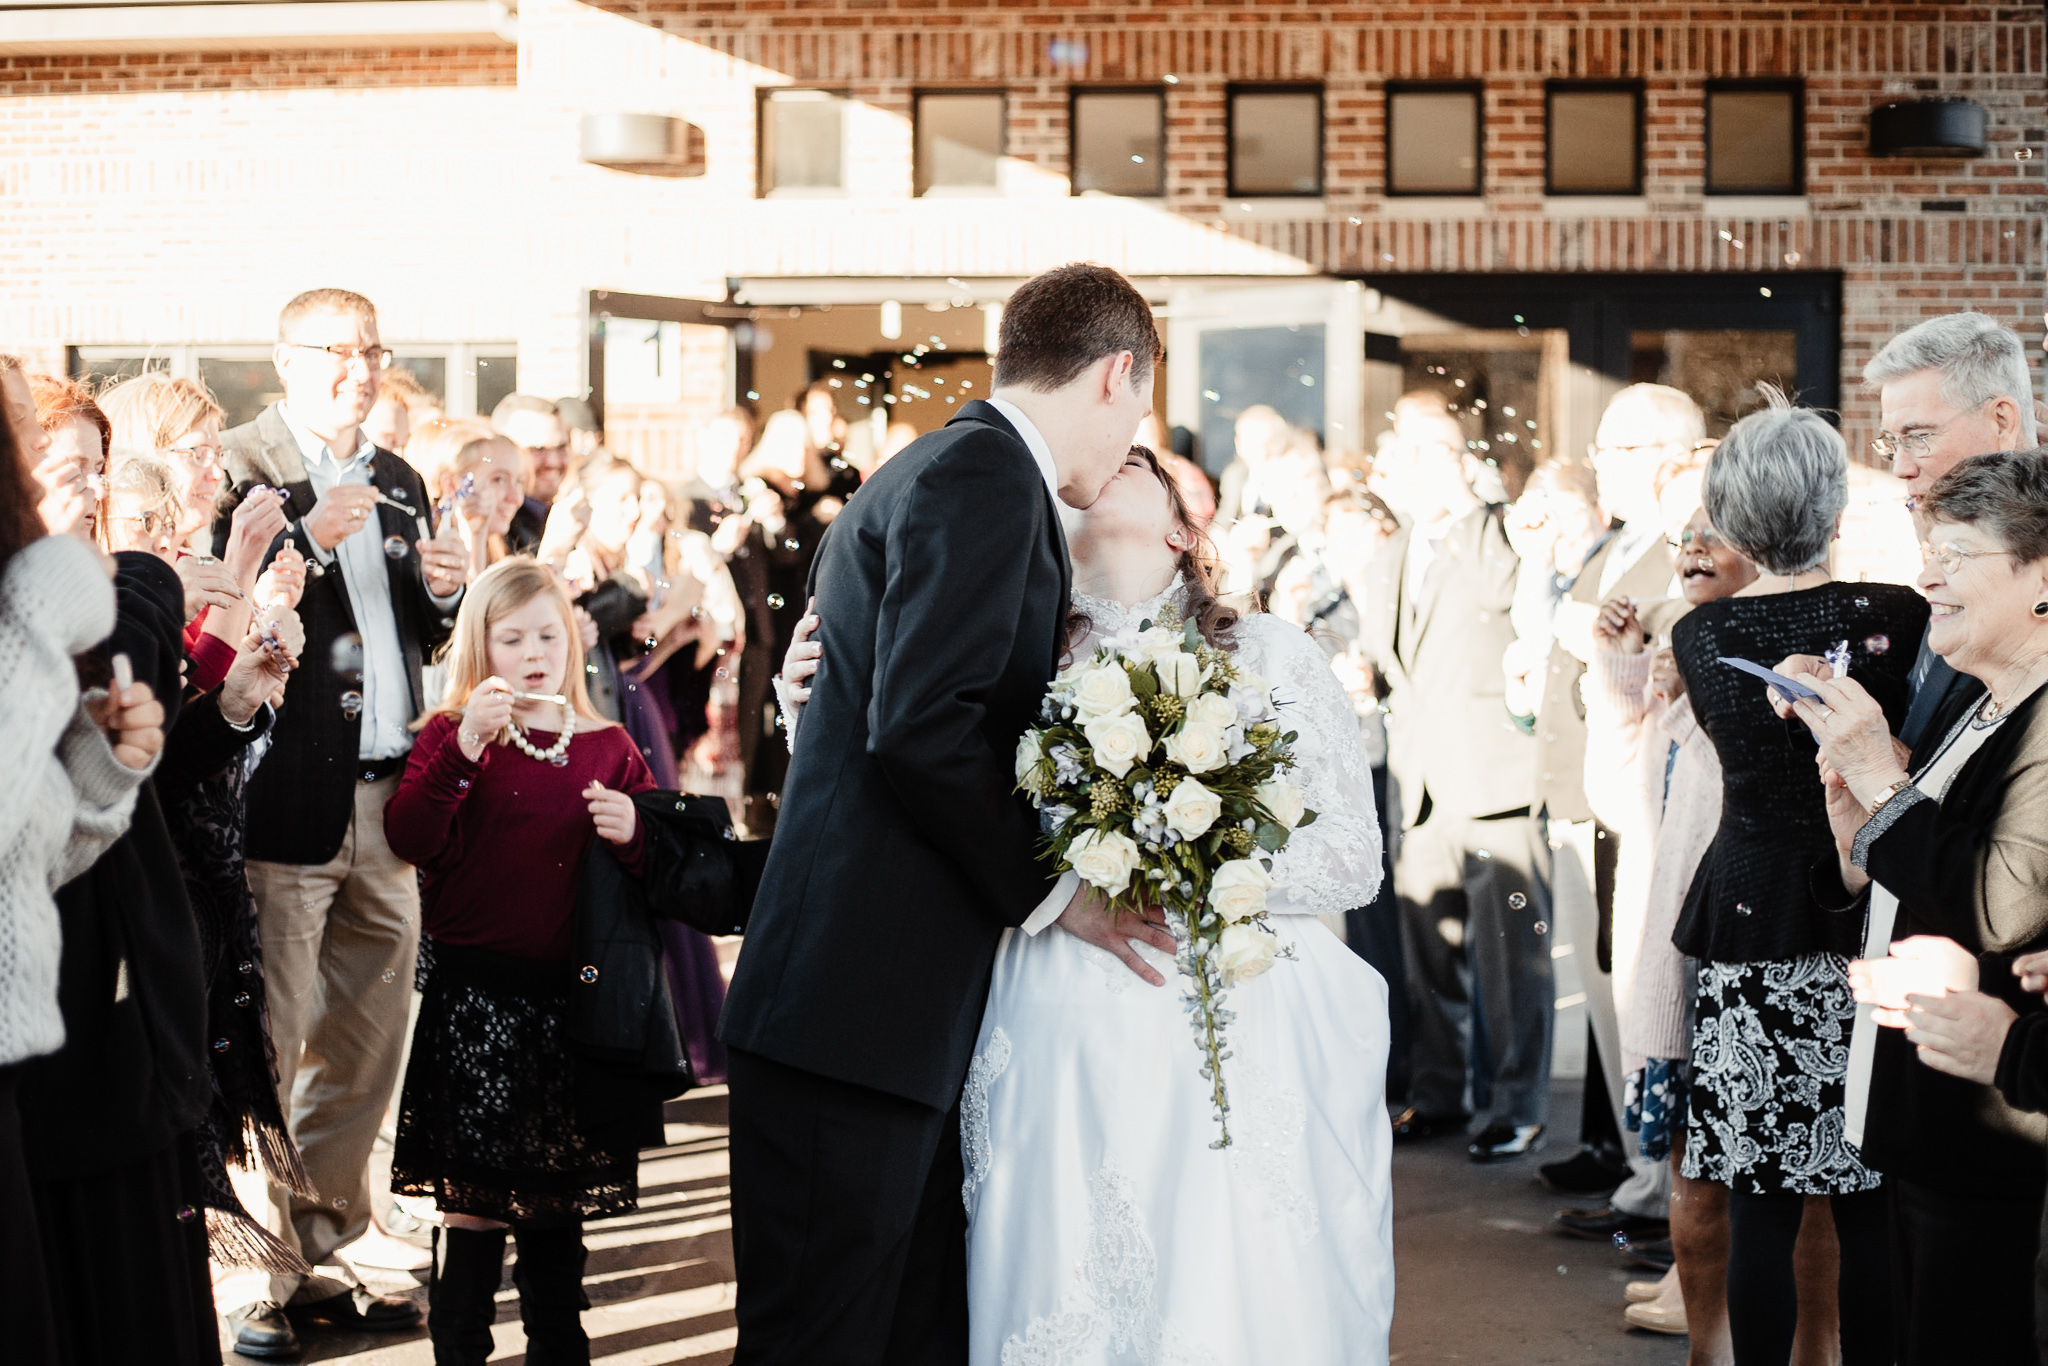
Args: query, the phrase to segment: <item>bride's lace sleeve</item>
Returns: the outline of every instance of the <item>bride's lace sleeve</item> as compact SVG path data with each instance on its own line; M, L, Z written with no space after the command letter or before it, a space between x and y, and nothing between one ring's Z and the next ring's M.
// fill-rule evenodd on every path
M1241 657L1271 686L1283 731L1295 731L1296 768L1287 776L1301 788L1307 807L1318 813L1315 822L1295 830L1275 863L1269 910L1282 914L1332 914L1367 905L1377 893L1383 872L1381 828L1373 797L1370 763L1352 705L1320 649L1307 635L1276 618L1260 615L1247 618L1239 628Z

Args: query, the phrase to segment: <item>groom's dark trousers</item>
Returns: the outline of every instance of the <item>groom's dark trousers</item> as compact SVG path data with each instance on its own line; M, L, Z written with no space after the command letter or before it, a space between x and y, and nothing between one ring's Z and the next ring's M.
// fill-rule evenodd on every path
M1052 889L1030 807L1014 794L1016 742L1035 716L1064 644L1069 568L1053 495L1023 439L992 404L971 402L944 428L913 443L866 482L828 528L811 575L824 658L800 721L773 842L720 1028L731 1055L731 1131L739 1337L735 1366L963 1366L966 1359L965 1249L957 1110L1002 929L1022 924Z

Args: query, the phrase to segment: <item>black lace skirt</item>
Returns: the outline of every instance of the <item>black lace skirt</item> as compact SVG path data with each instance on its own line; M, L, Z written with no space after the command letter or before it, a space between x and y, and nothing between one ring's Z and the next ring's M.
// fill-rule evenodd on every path
M637 1149L663 1142L660 1103L636 1088L582 1066L568 1045L564 1018L572 968L423 940L420 971L422 999L402 1093L393 1164L393 1191L432 1198L441 1210L512 1222L598 1218L633 1210L637 1203Z

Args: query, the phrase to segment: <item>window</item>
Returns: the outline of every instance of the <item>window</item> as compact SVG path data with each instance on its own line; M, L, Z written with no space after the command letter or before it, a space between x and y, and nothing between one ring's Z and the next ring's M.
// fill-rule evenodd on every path
M1803 142L1803 87L1797 82L1710 82L1706 90L1706 194L1797 195L1804 193Z
M1392 195L1479 195L1482 191L1481 164L1481 87L1475 84L1389 85L1387 92L1387 194Z
M1248 87L1231 89L1228 106L1229 134L1228 194L1233 197L1266 196L1319 196L1323 193L1322 92L1320 87L1268 88Z
M760 114L760 190L762 194L838 192L844 189L844 114L846 102L840 95L825 91L776 89L763 92Z
M915 100L914 194L921 196L937 191L994 189L999 185L999 162L1005 147L1005 96L1000 92L947 92L919 94Z
M1553 82L1547 88L1546 144L1547 150L1546 193L1553 195L1638 195L1642 193L1641 88L1637 83Z
M1164 157L1165 96L1160 90L1117 90L1091 89L1073 91L1070 110L1072 190L1075 195L1091 191L1128 196L1162 197L1165 190Z
M89 345L68 347L68 371L73 378L99 378L102 383L132 376L147 368L202 382L225 410L224 428L253 420L265 407L283 396L272 361L273 343L241 344L177 344L150 348L115 345ZM410 343L386 339L393 352L390 367L410 371L451 417L488 416L499 400L516 389L516 347L510 343Z

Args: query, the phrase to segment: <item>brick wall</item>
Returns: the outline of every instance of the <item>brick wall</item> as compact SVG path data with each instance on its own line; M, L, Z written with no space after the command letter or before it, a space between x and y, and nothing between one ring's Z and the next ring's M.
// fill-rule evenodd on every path
M315 278L355 284L383 303L388 335L518 340L523 377L552 392L580 385L586 289L705 296L730 276L1018 276L1075 257L1171 276L1437 271L1841 270L1845 406L1853 428L1872 416L1853 379L1875 344L1918 317L1967 305L1986 308L2038 340L2043 291L2048 56L2039 6L1588 5L1543 10L1466 0L1315 7L1255 0L1001 0L525 0L517 55L490 49L0 59L0 344L261 339L277 302ZM1647 94L1646 195L1624 211L1542 197L1543 80L1573 76L1642 78ZM1702 83L1714 76L1800 75L1806 83L1805 199L1731 202L1702 196ZM1224 199L1224 91L1230 80L1313 79L1326 85L1327 194L1320 204L1242 207ZM1455 205L1384 198L1384 82L1425 75L1486 82L1485 198ZM1163 82L1169 75L1168 193L1163 205L1066 195L1068 91L1073 82ZM1010 93L1007 195L983 200L910 198L910 110L921 86L1000 85ZM830 86L855 98L847 198L828 202L755 199L755 90L776 83ZM610 108L674 113L705 130L707 174L689 182L620 175L575 160L576 117ZM1874 161L1863 153L1867 110L1889 96L1964 94L1990 109L1992 154L1965 162ZM1922 200L1962 200L1958 213L1923 211Z

